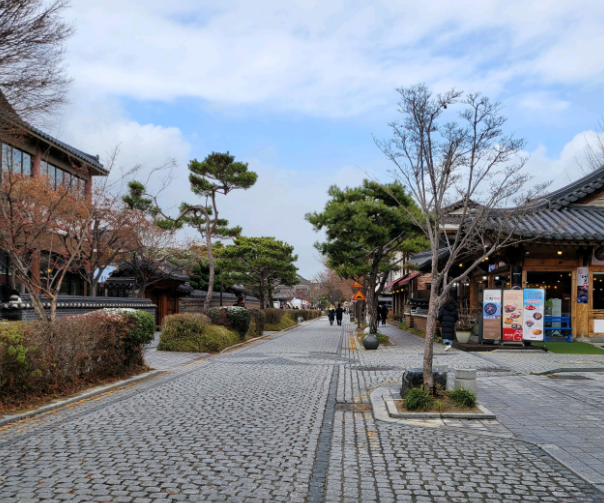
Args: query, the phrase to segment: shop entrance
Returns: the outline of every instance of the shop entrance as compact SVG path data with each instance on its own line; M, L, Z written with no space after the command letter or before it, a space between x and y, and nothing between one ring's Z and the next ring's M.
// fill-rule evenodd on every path
M546 290L545 314L548 316L562 316L571 317L572 305L572 273L569 271L527 271L527 288L541 288Z

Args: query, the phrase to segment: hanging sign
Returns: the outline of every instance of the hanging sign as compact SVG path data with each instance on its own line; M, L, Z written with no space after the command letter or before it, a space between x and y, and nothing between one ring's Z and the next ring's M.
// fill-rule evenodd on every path
M365 301L366 299L361 290L359 290L352 296L352 300L359 301Z
M582 304L587 304L589 300L589 267L578 267L577 270L577 303Z
M505 290L503 293L503 341L510 341L521 342L523 339L523 290Z
M494 290L489 289L484 290L483 303L483 339L490 340L501 340L501 334L502 294L501 290Z
M352 288L357 289L357 288L361 289L365 287L357 280L355 280L352 286Z
M542 341L544 337L544 319L545 293L545 289L525 289L523 301L523 340L534 341Z

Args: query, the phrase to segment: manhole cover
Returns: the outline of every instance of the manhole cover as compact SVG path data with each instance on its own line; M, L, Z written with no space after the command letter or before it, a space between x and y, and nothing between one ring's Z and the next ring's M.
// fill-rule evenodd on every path
M336 403L336 410L346 412L346 411L357 412L367 412L371 411L371 405L364 403Z
M554 379L575 380L592 380L589 378L584 376L578 375L558 374L554 374L547 377Z
M386 371L399 370L398 367L390 366L359 366L361 367L356 367L355 370L360 371Z

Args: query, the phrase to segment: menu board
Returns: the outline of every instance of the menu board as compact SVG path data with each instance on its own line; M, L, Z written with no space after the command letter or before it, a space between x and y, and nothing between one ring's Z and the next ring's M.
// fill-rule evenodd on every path
M505 290L503 293L503 340L521 342L523 339L523 291L519 289L517 290Z
M493 290L487 289L484 290L483 303L483 339L488 340L501 340L501 325L502 303L502 294L501 290Z
M523 340L534 341L542 341L544 337L544 317L545 289L524 289L523 305L524 309Z

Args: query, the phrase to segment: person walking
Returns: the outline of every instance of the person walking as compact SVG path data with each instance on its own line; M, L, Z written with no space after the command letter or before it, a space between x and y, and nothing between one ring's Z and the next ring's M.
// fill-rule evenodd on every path
M342 321L344 309L341 306L339 303L335 311L337 323L338 327L342 325Z
M386 304L383 304L381 307L380 313L382 322L382 326L385 326L386 324L387 318L389 311L389 310Z
M328 311L328 317L330 325L333 325L334 320L335 316L335 311L332 306Z
M455 326L459 318L458 307L454 298L448 295L439 311L438 319L440 323L443 342L447 345L445 351L451 350L452 342L455 337Z

